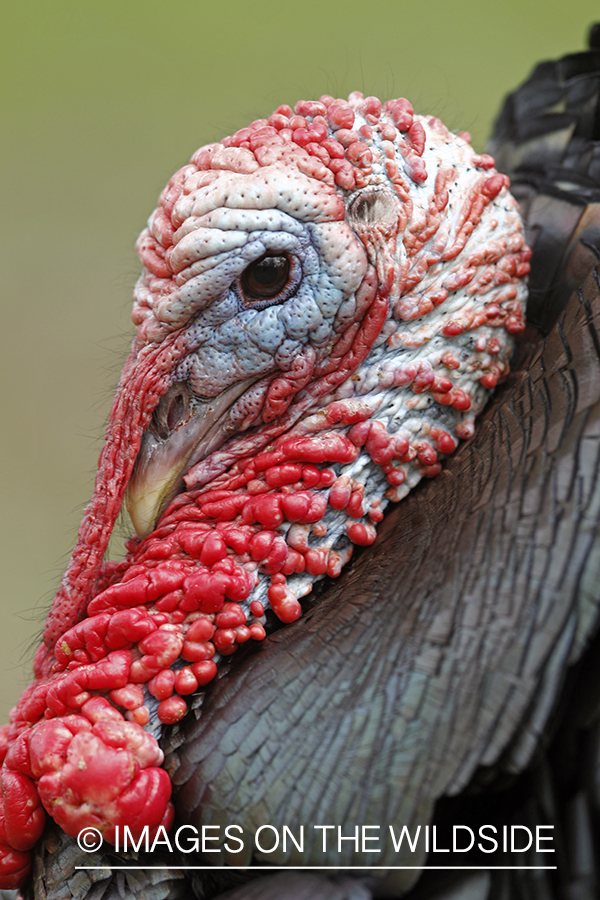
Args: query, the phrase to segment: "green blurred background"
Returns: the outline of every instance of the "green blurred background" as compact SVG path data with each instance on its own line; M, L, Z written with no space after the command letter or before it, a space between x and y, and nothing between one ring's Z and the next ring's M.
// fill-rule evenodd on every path
M0 225L2 312L2 403L0 560L2 592L0 723L25 685L44 615L69 556L83 508L91 492L94 470L113 391L132 332L129 319L131 289L140 269L132 247L166 180L197 148L271 112L276 106L329 93L342 96L355 89L384 98L408 96L418 111L438 114L450 128L468 129L481 149L503 96L525 78L536 61L583 49L589 24L600 15L598 3L577 0L568 5L549 0L512 0L499 4L460 0L424 0L408 3L380 0L367 12L367 4L354 0L205 3L200 0L78 0L3 3L0 23Z

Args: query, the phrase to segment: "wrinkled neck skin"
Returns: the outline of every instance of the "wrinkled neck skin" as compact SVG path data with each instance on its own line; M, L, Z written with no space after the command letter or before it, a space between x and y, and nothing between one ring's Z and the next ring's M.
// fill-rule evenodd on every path
M187 697L214 679L218 660L247 641L265 639L268 609L285 624L301 617L301 600L319 578L339 576L355 545L371 545L387 503L401 500L423 477L434 477L460 440L473 435L475 417L508 367L513 335L524 328L524 282L530 254L507 179L435 118L415 116L407 100L381 102L352 93L348 101L301 102L199 151L169 182L136 246L144 267L136 288L133 319L138 331L117 390L95 485L72 557L50 612L35 665L35 683L25 691L5 729L0 818L0 888L22 885L47 811L70 836L91 823L111 842L120 822L139 835L146 824L155 833L172 822L171 786L155 736L163 725L180 721L187 711ZM137 533L121 563L103 562L112 529L125 500Z

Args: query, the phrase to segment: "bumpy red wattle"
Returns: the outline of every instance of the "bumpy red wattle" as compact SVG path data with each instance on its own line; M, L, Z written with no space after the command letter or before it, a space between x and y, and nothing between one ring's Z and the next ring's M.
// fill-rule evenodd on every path
M29 872L30 852L42 834L46 812L72 837L91 824L112 842L117 825L128 825L134 838L172 824L171 786L156 738L147 729L180 721L187 711L187 698L215 678L218 658L233 654L240 644L264 640L267 606L285 624L301 617L300 599L318 577L338 577L355 545L371 545L387 502L401 500L422 477L433 477L461 438L469 437L488 393L507 372L512 335L523 329L523 280L530 256L506 178L433 117L418 117L406 99L381 102L354 92L346 102L328 96L284 107L220 142L201 148L167 185L137 248L145 268L136 288L133 318L139 330L117 391L95 487L72 558L48 618L31 685L0 732L0 888L20 887ZM185 472L186 491L175 498L147 537L131 539L123 562L102 562L141 443L160 398L185 378L198 379L200 396L219 397L223 378L251 384L232 411L228 440ZM288 314L267 312L253 348L257 369L250 367L251 355L200 338L207 308L215 313L208 330L226 325L217 310L226 291L245 315L239 276L210 270L211 254L238 266L238 248L259 260L269 240L286 240L268 252L304 254L298 269L318 287ZM269 342L278 329L288 330L274 349ZM215 369L199 364L202 351ZM323 270L314 276L318 254Z

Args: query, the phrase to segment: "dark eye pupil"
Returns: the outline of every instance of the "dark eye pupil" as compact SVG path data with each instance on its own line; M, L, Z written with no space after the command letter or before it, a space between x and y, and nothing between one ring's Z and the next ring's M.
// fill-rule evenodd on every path
M290 270L290 262L286 256L268 256L260 259L251 264L244 272L241 279L242 285L246 298L250 300L255 299L261 300L266 299L271 299L281 292L288 282Z
M269 257L257 263L254 268L253 272L253 276L259 283L267 286L271 286L281 278L287 266L287 259L280 257Z

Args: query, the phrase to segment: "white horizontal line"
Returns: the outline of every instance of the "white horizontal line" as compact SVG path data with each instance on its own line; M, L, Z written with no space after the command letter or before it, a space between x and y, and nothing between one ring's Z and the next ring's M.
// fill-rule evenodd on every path
M418 870L422 871L431 870L483 871L494 870L556 870L558 866L367 866L304 866L297 868L286 866L195 866L187 866L173 865L172 868L179 871L210 871L219 870L266 871L283 870L292 872L322 870L354 870L359 871L382 870L386 871L397 870ZM103 866L76 866L75 869L84 871L109 869L114 870L167 870L170 866L139 866L105 865Z

